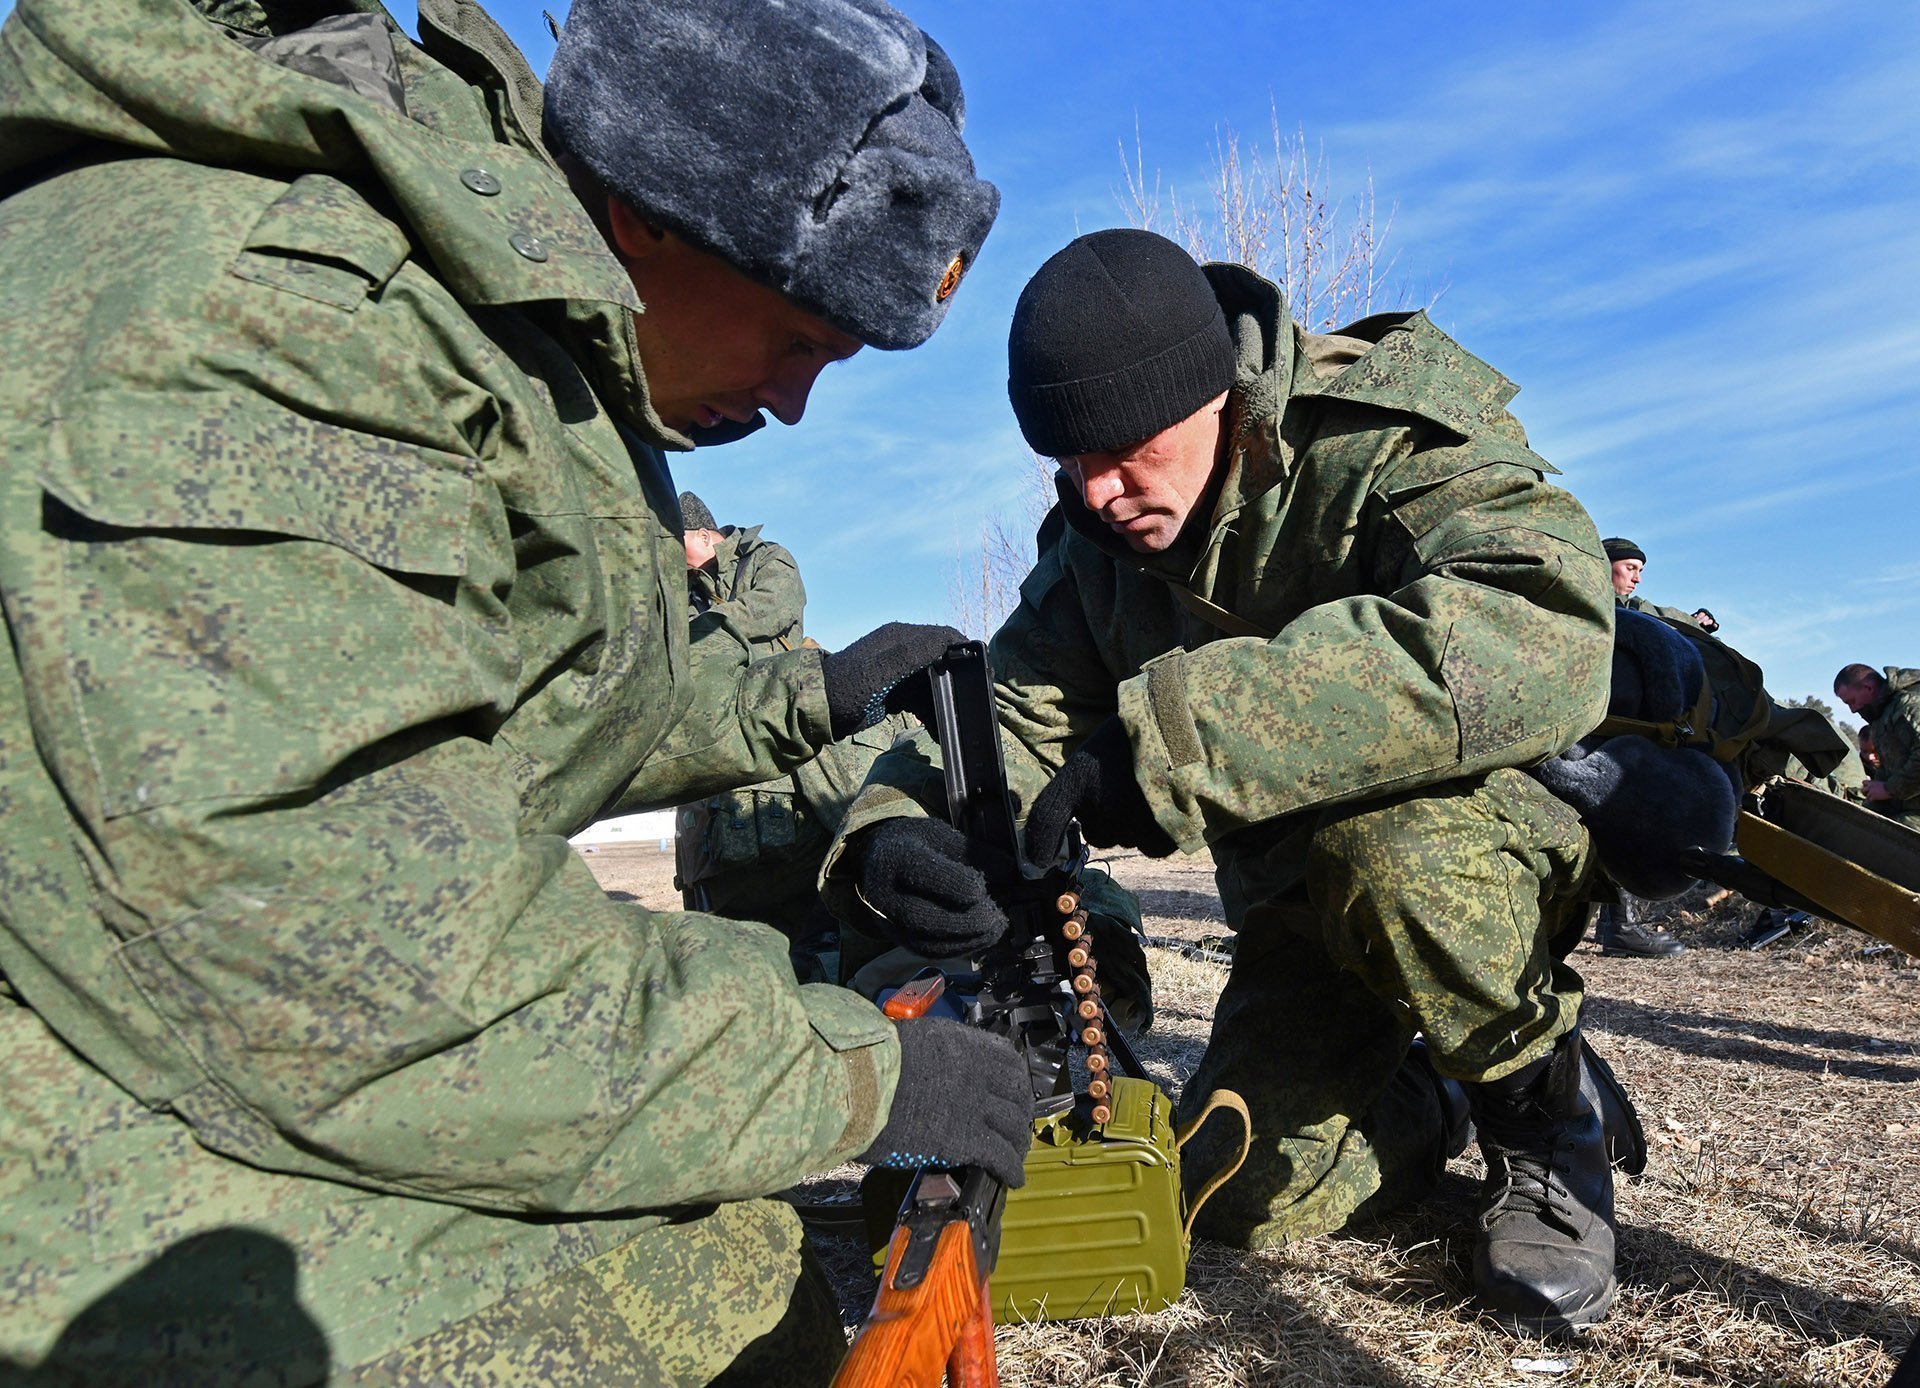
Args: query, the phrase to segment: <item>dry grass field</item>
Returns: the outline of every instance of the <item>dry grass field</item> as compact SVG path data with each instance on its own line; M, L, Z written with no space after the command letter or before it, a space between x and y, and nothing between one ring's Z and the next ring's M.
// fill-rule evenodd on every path
M1685 897L1660 912L1690 951L1666 962L1605 958L1584 944L1573 959L1589 983L1588 1032L1636 1097L1652 1148L1647 1174L1618 1188L1621 1292L1609 1320L1573 1341L1517 1340L1477 1320L1471 1305L1472 1196L1480 1171L1472 1151L1455 1163L1436 1198L1383 1224L1254 1256L1202 1243L1194 1249L1185 1296L1159 1315L1001 1329L998 1339L1002 1384L1098 1386L1435 1385L1739 1385L1883 1385L1920 1326L1920 964L1849 930L1816 926L1754 953L1739 945L1754 908ZM1160 1082L1174 1092L1202 1050L1225 966L1152 949L1159 1022L1138 1048ZM1205 860L1121 858L1111 867L1142 898L1149 934L1195 941L1222 934L1218 899ZM672 904L670 856L624 847L588 856L603 885L660 906ZM831 1235L820 1243L852 1319L871 1290L857 1240ZM849 1187L845 1171L816 1184L816 1197Z

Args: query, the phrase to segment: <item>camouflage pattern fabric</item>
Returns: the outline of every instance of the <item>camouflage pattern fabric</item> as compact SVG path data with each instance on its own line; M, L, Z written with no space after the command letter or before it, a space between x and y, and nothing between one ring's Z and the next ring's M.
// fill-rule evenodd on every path
M1913 828L1920 829L1920 669L1888 666L1883 672L1890 690L1868 726L1879 759L1880 775L1892 800L1872 803L1872 807Z
M791 1205L763 1200L721 1206L709 1213L663 1226L335 1381L345 1388L435 1388L453 1381L499 1388L584 1382L609 1388L665 1388L711 1384L755 1388L813 1388L828 1383L846 1345L837 1298L807 1243Z
M729 918L760 922L779 930L791 943L795 974L806 981L842 981L837 928L820 904L816 880L832 834L874 760L916 723L906 715L895 715L824 749L789 775L681 807L676 816L676 879L691 904ZM688 570L689 617L696 646L717 626L745 642L759 660L803 644L805 587L791 554L755 527L727 527L715 551L714 567Z
M1680 609L1651 603L1637 594L1623 598L1616 597L1616 605L1634 611L1643 612L1677 622L1685 623L1690 627L1698 627L1691 613Z
M1195 1109L1217 1087L1233 1088L1247 1100L1254 1122L1254 1147L1241 1171L1203 1209L1198 1227L1205 1235L1240 1246L1265 1247L1338 1229L1355 1216L1379 1214L1426 1191L1438 1172L1439 1111L1430 1083L1404 1060L1411 1036L1423 1032L1438 1069L1460 1080L1499 1078L1573 1027L1582 995L1579 977L1553 957L1549 942L1576 940L1587 908L1578 891L1586 870L1587 838L1574 811L1525 774L1506 770L1314 815L1303 872L1291 887L1269 877L1241 919L1231 975L1218 1005L1207 1052L1185 1089L1184 1107ZM1238 1135L1216 1122L1195 1137L1183 1166L1197 1179L1220 1167L1237 1147Z
M474 6L422 0L420 48L376 15L341 30L348 65L398 82L332 80L325 34L249 47L177 0L87 6L24 0L0 29L0 328L0 595L10 640L0 676L0 1046L11 1090L1 1111L0 1355L37 1373L99 1337L194 1354L203 1297L170 1273L179 1263L227 1268L238 1305L294 1287L312 1333L255 1334L232 1314L208 1322L210 1382L298 1383L377 1361L627 1246L620 1265L671 1284L627 1287L625 1317L648 1332L671 1373L698 1377L781 1319L800 1280L789 1231L736 1206L861 1151L883 1123L899 1064L891 1024L850 992L794 984L781 937L765 928L609 900L563 838L608 810L675 803L787 772L828 739L818 652L759 659L721 624L691 643L670 450L689 446L653 415L631 341L632 286L537 141L538 83ZM672 1259L691 1218L758 1275L693 1286ZM491 1348L432 1360L440 1383L497 1382ZM544 1382L603 1382L556 1347ZM265 34L265 11L237 0L218 11Z
M724 527L711 566L688 570L690 620L728 621L760 656L797 648L804 638L805 589L796 563L787 548L763 538L761 526Z
M1608 700L1614 591L1598 533L1505 408L1515 388L1419 315L1380 315L1333 335L1306 334L1289 321L1277 288L1240 266L1207 267L1240 353L1232 445L1210 520L1193 544L1137 557L1090 514L1067 483L1020 604L991 642L1010 778L1024 807L1084 737L1117 711L1132 740L1136 777L1163 830L1185 849L1211 848L1229 925L1255 931L1268 911L1296 905L1313 853L1332 863L1326 834L1357 836L1329 812L1394 807L1390 826L1431 816L1441 861L1396 868L1395 850L1340 840L1358 863L1336 895L1331 867L1308 904L1317 922L1236 959L1233 994L1190 1095L1249 1064L1267 1158L1234 1182L1214 1225L1268 1241L1337 1226L1390 1179L1414 1111L1376 1109L1415 1026L1432 1025L1435 1064L1462 1081L1497 1077L1545 1054L1578 1013L1579 981L1546 948L1588 872L1583 830L1537 786L1519 786L1516 771L1564 749L1599 723ZM886 816L928 813L936 797L937 752L922 738L881 758L829 857L827 885L836 911L853 920L864 910L841 863L847 838ZM1364 994L1371 1030L1323 1012ZM1297 1000L1301 1034L1272 1035ZM1459 843L1497 849L1477 869Z

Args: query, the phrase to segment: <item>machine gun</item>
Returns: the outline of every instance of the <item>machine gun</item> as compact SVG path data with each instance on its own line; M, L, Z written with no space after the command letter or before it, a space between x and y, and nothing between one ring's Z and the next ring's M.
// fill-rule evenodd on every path
M966 1022L1006 1037L1027 1061L1036 1119L1079 1108L1095 1127L1111 1119L1115 1060L1136 1076L1142 1073L1125 1037L1106 1017L1080 884L1088 853L1074 827L1066 864L1040 869L1025 865L1007 782L985 646L971 641L954 646L929 669L936 734L943 758L948 815L956 829L1021 865L1018 881L991 884L1011 927L982 957L978 974L946 975L928 968L885 1001L884 1011L896 1020L923 1016L950 988ZM895 1220L875 1301L835 1379L836 1388L936 1388L943 1378L955 1388L986 1388L997 1383L989 1280L998 1254L1006 1188L979 1168L922 1167L912 1178ZM1085 1047L1086 1092L1074 1094L1068 1055L1075 1042Z

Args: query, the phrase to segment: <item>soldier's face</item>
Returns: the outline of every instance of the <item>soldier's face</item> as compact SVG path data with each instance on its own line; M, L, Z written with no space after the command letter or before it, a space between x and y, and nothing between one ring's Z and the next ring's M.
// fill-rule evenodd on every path
M1618 596L1624 598L1632 595L1640 580L1644 565L1642 560L1630 558L1613 561L1611 567L1613 587Z
M647 223L615 198L608 201L615 242L645 309L632 320L652 405L663 422L677 430L714 427L724 419L745 423L764 408L784 424L798 424L814 384L824 367L856 354L862 343L732 268L727 262Z
M1835 688L1836 694L1854 714L1863 716L1879 695L1879 686L1871 681L1857 684L1842 685Z
M1138 553L1160 552L1171 546L1206 490L1215 468L1224 459L1228 438L1225 422L1227 396L1224 392L1192 415L1141 442L1115 450L1062 457L1057 460L1078 490L1085 505Z

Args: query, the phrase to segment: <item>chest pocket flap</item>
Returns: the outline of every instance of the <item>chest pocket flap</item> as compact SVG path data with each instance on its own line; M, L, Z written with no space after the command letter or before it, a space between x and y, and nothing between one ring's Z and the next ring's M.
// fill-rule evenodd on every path
M306 174L295 180L254 225L232 267L234 275L350 311L383 288L410 256L411 246L400 226L377 211L348 184L325 174Z
M207 395L169 396L97 390L54 417L42 486L70 509L102 524L130 530L247 531L309 539L337 546L381 568L417 574L458 575L466 571L465 539L474 489L472 460L349 429L265 405L258 396Z

